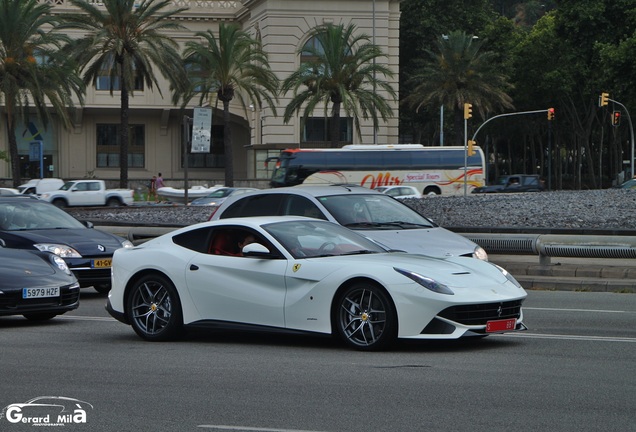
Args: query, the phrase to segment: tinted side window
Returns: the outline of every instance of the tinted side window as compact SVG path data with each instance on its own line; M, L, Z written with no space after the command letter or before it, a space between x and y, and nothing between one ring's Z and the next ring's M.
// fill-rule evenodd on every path
M220 217L222 219L234 217L267 216L273 216L280 215L281 205L286 195L280 194L263 194L244 198L234 203L226 209Z
M173 242L178 245L201 253L207 253L210 242L211 228L201 228L203 229L192 230L173 237Z
M328 220L326 216L322 212L312 201L304 197L295 195L289 195L283 210L283 215L289 215L302 216L322 219L324 220Z

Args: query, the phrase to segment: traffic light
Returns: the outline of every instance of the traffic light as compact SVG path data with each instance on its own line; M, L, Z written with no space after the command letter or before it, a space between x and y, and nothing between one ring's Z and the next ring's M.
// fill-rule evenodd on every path
M555 114L555 109L553 108L548 108L547 113L547 119L550 121L554 120Z
M609 102L609 94L606 92L602 92L601 95L599 103L599 106L602 107L607 106Z
M620 125L621 117L621 111L614 111L612 117L612 124L613 126L617 126Z
M468 156L472 156L476 153L474 147L476 143L474 140L468 140L467 143L467 154Z
M467 120L471 118L472 116L472 104L468 103L464 103L464 119Z

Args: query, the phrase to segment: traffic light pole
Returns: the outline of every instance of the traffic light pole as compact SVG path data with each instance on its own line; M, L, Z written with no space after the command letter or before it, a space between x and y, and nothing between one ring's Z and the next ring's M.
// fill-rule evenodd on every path
M485 126L489 122L498 118L512 116L531 114L542 113L546 113L549 109L541 109L543 110L538 110L519 112L502 114L494 116L490 118L480 125L473 135L472 140L476 142L476 137L481 128ZM486 161L486 173L483 174L486 179L488 178L487 174L488 165L488 161ZM465 135L466 137L466 132Z
M618 105L624 109L626 113L630 128L631 150L630 168L630 172L633 179L635 176L634 169L635 149L634 130L630 114L626 106L619 102L608 97L607 96L607 100L612 102Z

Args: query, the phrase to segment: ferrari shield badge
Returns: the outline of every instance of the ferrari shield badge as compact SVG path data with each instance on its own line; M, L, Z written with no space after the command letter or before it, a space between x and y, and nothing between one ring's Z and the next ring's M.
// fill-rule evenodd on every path
M294 263L292 270L294 271L292 272L296 272L300 269L301 265L302 264L297 263L295 265Z

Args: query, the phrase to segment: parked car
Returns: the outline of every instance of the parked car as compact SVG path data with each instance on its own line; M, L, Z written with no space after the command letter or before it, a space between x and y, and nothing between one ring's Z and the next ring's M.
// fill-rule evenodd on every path
M487 260L487 255L483 248L462 236L446 230L399 201L379 192L358 186L299 186L256 191L229 198L214 211L210 219L215 220L228 218L253 216L296 215L313 217L331 221L357 231L389 248L438 257L457 256L468 256Z
M260 327L338 335L348 346L363 350L374 350L389 347L397 338L418 339L449 339L525 329L521 306L527 294L516 280L502 268L480 260L458 257L439 259L399 252L390 253L373 241L335 223L302 217L256 217L223 220L193 225L169 233L134 248L116 250L113 259L113 286L108 298L107 310L116 319L131 326L142 339L160 341L176 338L184 326L206 326L238 328ZM230 248L244 242L249 235L252 241L237 251L225 251L218 243Z
M212 192L204 197L195 199L191 203L191 205L200 206L206 205L209 206L217 206L224 202L227 197L233 196L242 194L258 190L254 188L243 188L223 187Z
M621 185L617 186L617 188L626 189L636 189L636 178L633 178L622 183Z
M131 205L133 202L133 191L129 189L107 189L104 180L74 180L66 182L62 187L57 190L44 193L40 195L40 198L62 208L70 206L113 206Z
M0 246L0 316L15 315L21 315L30 320L47 320L71 310L76 309L79 304L79 284L63 259L51 253L34 250L12 250Z
M99 292L107 292L110 288L110 277L112 256L115 250L124 247L133 247L131 242L115 235L94 229L90 222L82 223L64 211L51 204L31 196L14 196L0 197L0 244L7 248L45 251L54 253L64 259L68 266L78 279L82 287L92 286Z
M2 187L1 189L0 187L0 196L4 196L9 195L9 196L14 195L19 195L20 193L18 189L10 188L6 188Z
M377 187L373 189L377 191L385 194L397 199L408 198L422 198L422 194L416 188L412 186L397 185L395 186L387 186Z
M19 186L18 189L22 194L29 194L40 195L44 193L53 191L57 190L63 186L65 182L61 179L55 178L44 178L42 179L32 179L25 183Z
M545 187L539 175L515 174L516 175L502 176L498 178L495 184L491 185L474 188L471 193L504 193L527 192L539 192L545 190Z

